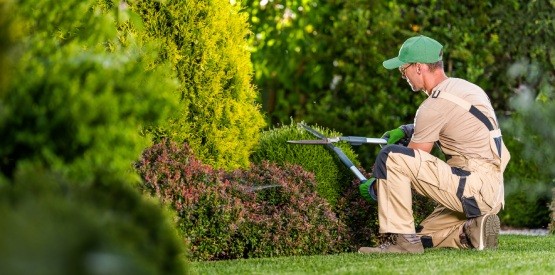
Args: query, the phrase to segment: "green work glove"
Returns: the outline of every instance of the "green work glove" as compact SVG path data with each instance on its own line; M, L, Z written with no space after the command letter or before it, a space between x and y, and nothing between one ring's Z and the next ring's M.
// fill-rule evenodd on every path
M385 132L382 138L387 139L387 144L397 144L401 145L406 146L408 145L412 136L414 132L414 124L405 124L407 125L403 125L398 128Z
M387 139L387 144L397 144L401 139L405 138L405 133L399 128L398 128L385 132L383 136L382 137L383 139Z
M377 201L377 196L374 190L374 184L376 183L376 179L375 178L371 178L359 184L359 191L362 197L366 200L370 202Z

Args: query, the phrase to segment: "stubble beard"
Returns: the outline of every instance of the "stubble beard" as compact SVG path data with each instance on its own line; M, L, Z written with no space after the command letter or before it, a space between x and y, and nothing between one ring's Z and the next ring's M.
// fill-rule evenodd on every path
M410 86L412 91L415 92L419 92L420 90L416 88L415 87L409 79L407 76L406 80L407 82Z

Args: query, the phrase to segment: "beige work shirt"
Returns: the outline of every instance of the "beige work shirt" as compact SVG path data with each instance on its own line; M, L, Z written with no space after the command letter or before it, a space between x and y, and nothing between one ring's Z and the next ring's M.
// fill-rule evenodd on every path
M493 164L498 167L501 161L495 157L490 146L490 133L486 126L478 119L468 111L448 100L441 98L434 98L434 94L440 93L450 93L470 103L486 115L494 127L498 127L494 111L487 94L478 86L465 80L457 78L448 78L436 86L429 97L421 104L416 114L414 122L415 126L412 141L416 143L439 142L440 147L446 156L448 165L464 168L464 165L459 162L461 156L465 159L470 159Z

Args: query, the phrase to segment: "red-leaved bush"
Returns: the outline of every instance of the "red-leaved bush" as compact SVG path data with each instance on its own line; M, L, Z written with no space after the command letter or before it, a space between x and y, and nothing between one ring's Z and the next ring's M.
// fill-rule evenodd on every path
M377 220L378 213L377 208L377 203L372 203L363 199L359 192L359 180L355 180L351 183L350 188L346 188L338 202L336 210L341 221L345 223L348 229L349 243L350 249L355 251L362 246L372 246L377 244L379 227ZM367 174L361 169L360 169L363 174ZM370 179L370 174L365 176Z
M193 154L187 145L179 146L172 142L164 141L144 151L141 159L135 165L144 181L144 190L154 195L177 212L178 226L189 246L191 259L202 260L213 260L278 256L326 254L348 250L349 237L346 225L337 218L330 205L315 192L315 183L314 175L295 165L286 165L282 167L266 162L253 166L248 170L237 170L229 173L217 170L201 163Z

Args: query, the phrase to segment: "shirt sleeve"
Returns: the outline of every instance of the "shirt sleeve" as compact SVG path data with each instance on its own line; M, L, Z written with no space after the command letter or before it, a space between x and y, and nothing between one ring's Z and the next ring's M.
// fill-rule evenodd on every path
M414 133L412 139L413 142L418 143L422 143L435 142L439 140L439 136L442 129L445 123L445 116L441 114L441 113L434 109L421 106L416 113L414 124Z

